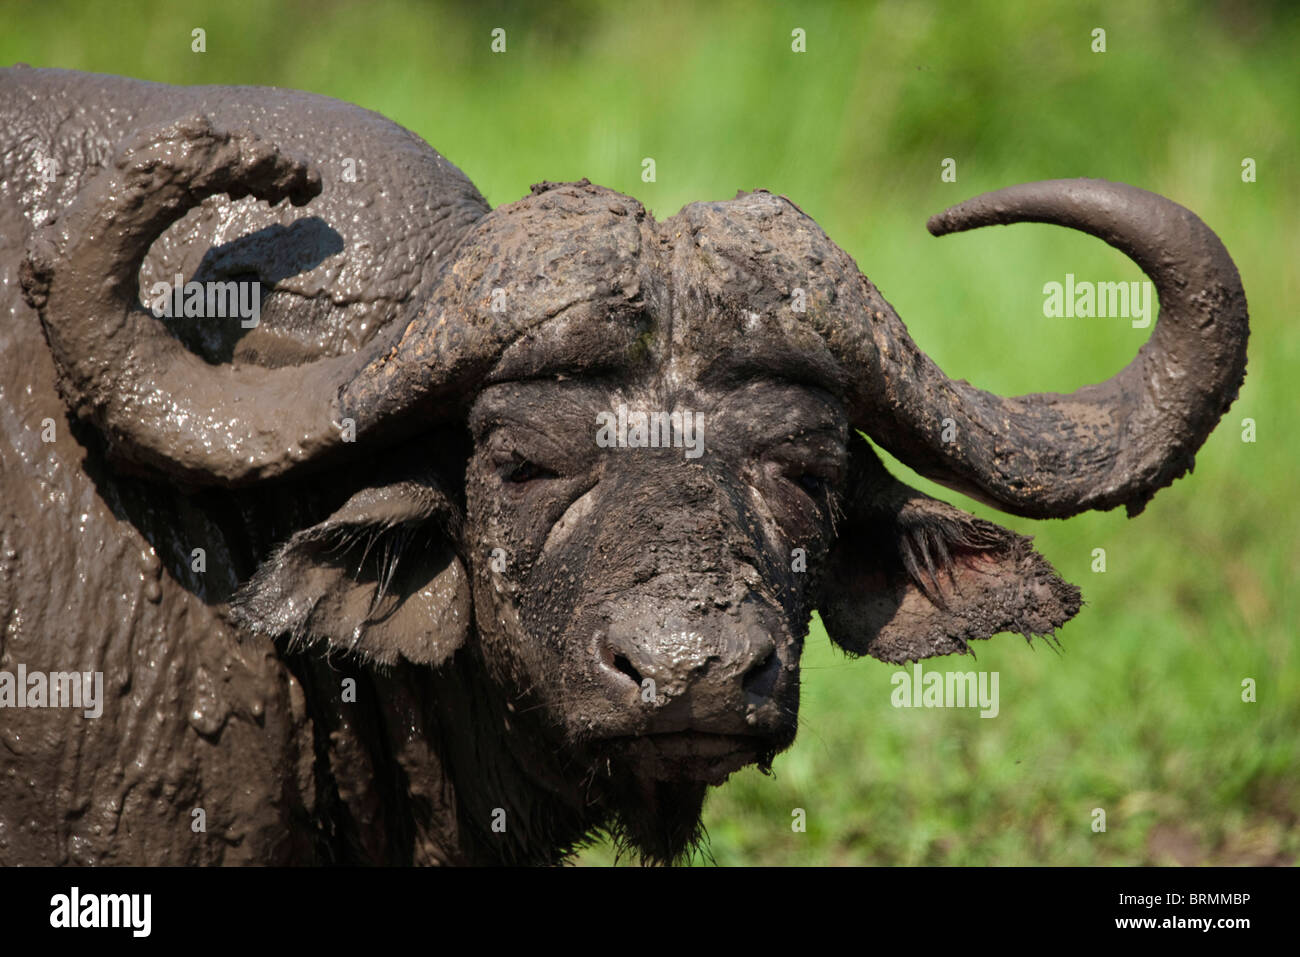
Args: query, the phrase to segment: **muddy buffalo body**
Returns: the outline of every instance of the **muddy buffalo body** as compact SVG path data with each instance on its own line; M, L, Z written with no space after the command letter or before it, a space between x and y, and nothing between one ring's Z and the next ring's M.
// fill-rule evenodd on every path
M1161 311L1152 338L1114 379L1070 393L999 397L943 375L859 268L792 201L761 191L689 206L659 223L634 199L588 183L541 183L524 199L492 210L463 174L417 137L373 113L315 95L249 87L177 88L112 77L18 67L0 71L0 267L5 309L0 331L0 675L102 674L98 718L53 700L0 709L0 863L555 862L601 831L652 861L672 861L694 846L706 789L750 762L765 766L795 739L801 646L814 608L842 649L896 663L956 652L1000 632L1048 636L1078 611L1081 598L1021 536L910 489L889 476L861 432L931 479L1014 514L1042 519L1125 505L1132 514L1185 471L1243 382L1248 312L1236 268L1215 235L1189 211L1150 192L1097 180L1042 181L975 198L930 221L936 235L994 223L1045 222L1085 231L1129 254L1157 285ZM220 311L204 293L234 289Z

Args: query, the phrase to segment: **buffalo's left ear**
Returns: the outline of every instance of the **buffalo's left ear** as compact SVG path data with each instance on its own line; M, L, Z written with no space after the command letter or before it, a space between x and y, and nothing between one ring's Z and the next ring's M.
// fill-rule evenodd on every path
M408 471L391 475L360 490L324 522L297 533L275 551L231 600L230 615L237 625L270 636L289 635L291 646L320 643L387 665L401 657L416 664L439 665L466 641L472 608L468 576L452 545L461 525L459 511L431 473Z
M1030 539L918 492L891 477L867 442L855 434L851 441L851 471L844 518L827 560L819 609L830 638L847 651L898 663L951 653L969 653L969 642L1009 630L1026 636L1048 635L1076 614L1081 605L1080 589L1060 579L1051 565L1030 547Z

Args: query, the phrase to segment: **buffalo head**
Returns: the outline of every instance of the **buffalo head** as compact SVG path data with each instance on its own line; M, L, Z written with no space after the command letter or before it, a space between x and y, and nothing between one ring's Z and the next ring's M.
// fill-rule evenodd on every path
M924 475L1010 513L1042 519L1125 505L1131 514L1192 466L1193 456L1233 399L1244 375L1247 311L1238 273L1217 237L1188 210L1146 191L1097 180L1062 180L1012 187L965 202L930 221L936 236L990 224L1043 221L1089 232L1130 255L1156 283L1162 309L1152 339L1114 379L1073 392L1003 398L948 378L910 339L899 317L851 260L792 201L761 191L688 207L660 224L634 199L587 183L546 184L464 227L430 295L405 305L383 335L357 352L284 369L205 364L140 308L136 279L149 244L172 222L213 193L307 203L321 188L308 166L252 135L218 131L200 118L139 135L34 244L23 281L41 315L69 403L107 437L117 458L195 486L240 487L369 459L375 467L334 514L283 542L233 600L232 615L248 629L356 654L378 664L417 663L454 685L457 669L481 674L503 705L477 733L517 735L554 755L535 783L603 808L586 825L620 827L649 857L673 858L694 838L705 787L747 763L765 765L795 738L801 645L814 608L843 649L897 663L957 651L1001 631L1047 636L1077 612L1081 598L1021 536L909 489L887 473L862 432Z

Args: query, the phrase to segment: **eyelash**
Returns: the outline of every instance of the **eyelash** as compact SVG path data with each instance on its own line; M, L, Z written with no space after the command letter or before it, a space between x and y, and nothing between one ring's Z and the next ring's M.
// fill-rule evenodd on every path
M799 459L782 457L767 459L766 466L771 476L798 487L807 495L815 500L820 499L831 487L834 480L823 474L821 467L809 465Z

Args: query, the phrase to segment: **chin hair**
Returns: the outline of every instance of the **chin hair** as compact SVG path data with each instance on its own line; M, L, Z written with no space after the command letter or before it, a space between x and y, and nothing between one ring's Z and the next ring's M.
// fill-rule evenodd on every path
M713 860L708 845L708 835L701 818L702 808L711 784L704 781L646 779L624 768L623 773L616 773L603 783L608 804L614 809L610 819L601 829L614 845L616 860L626 856L634 859L643 865L662 866L690 863L697 855L705 861ZM771 775L771 762L783 748L779 743L760 753L754 763L763 774Z
M611 802L618 808L603 829L614 846L617 858L628 856L645 865L660 866L687 863L698 854L709 860L707 835L700 816L709 785L703 782L681 781L641 780L633 777L609 782Z

